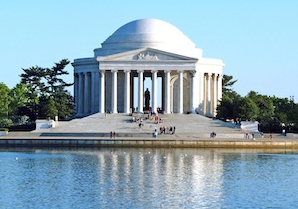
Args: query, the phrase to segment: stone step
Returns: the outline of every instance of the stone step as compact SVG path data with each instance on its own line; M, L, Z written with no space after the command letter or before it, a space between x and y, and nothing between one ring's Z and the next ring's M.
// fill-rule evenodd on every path
M67 122L59 121L54 124L54 128L37 130L33 132L46 133L97 133L94 135L100 135L109 136L110 131L115 131L118 135L122 134L128 136L150 136L156 128L159 133L160 127L164 126L168 127L172 126L176 126L176 133L182 136L183 135L187 136L191 134L207 137L213 132L226 135L231 134L242 134L241 129L233 123L225 123L221 121L212 119L196 114L163 114L159 115L162 123L158 123L151 119L144 119L149 115L139 114L135 114L131 116L127 114L104 114L98 113L84 118L76 119ZM139 118L142 117L143 125L139 129L139 122L132 122L132 116Z
M55 132L57 133L51 132L45 132L40 134L41 137L81 137L85 138L92 137L110 137L110 133L88 133L68 132ZM167 133L165 134L161 133L163 134L158 134L158 137L161 138L177 137L184 138L210 138L210 133L199 133L179 134L180 133L171 134ZM129 138L136 138L134 137L141 138L149 138L153 137L153 133L149 133L147 132L145 133L116 133L116 137ZM244 134L233 134L227 133L229 134L222 133L216 134L216 138L244 138Z

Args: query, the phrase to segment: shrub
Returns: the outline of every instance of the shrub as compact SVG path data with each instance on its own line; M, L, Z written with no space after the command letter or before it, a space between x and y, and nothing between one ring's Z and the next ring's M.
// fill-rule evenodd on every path
M5 118L0 118L0 127L8 127L13 125L13 121L11 119Z
M8 132L10 130L7 128L0 128L0 131L3 131Z

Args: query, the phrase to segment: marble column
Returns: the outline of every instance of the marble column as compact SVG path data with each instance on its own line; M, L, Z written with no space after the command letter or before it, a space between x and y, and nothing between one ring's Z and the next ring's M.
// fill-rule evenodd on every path
M91 92L88 92L89 81L88 78L88 74L86 71L84 74L84 114L88 114L89 108L89 93Z
M164 112L168 114L171 113L170 106L170 71L168 70L163 72L165 73L165 89L164 93L165 91L165 97L164 95L165 101L165 108Z
M112 90L111 95L112 93L111 98L111 113L118 113L117 108L117 70L113 70L111 71L112 73Z
M74 75L74 92L75 108L75 113L78 114L78 110L79 100L78 102L79 96L79 75L80 74L76 73Z
M95 113L96 109L95 111L96 108L95 105L96 89L96 74L97 76L96 72L91 72L91 96L90 100L91 104L91 113Z
M145 71L141 70L136 71L138 72L138 112L141 113L143 112L143 98L144 100L143 96L144 98L143 82L143 72Z
M79 93L78 97L79 101L78 102L78 113L79 115L83 114L83 112L84 108L83 110L84 102L83 104L84 98L84 86L83 73L79 73Z
M152 75L152 111L156 113L157 111L157 70L153 70L151 71Z
M125 70L124 73L125 73L124 90L124 113L130 113L130 88L131 90L130 82L131 78L130 77L130 72L131 74L130 70Z
M203 72L199 72L199 112L200 114L204 114L204 104L205 106L204 102L205 104L204 97L204 92L205 94L204 89L205 82L204 78L205 80L204 74Z
M105 112L105 71L101 70L99 71L100 75L100 111L98 112L103 113Z
M191 113L195 113L194 104L194 92L195 94L194 89L194 78L196 71L191 71L190 74L190 111Z
M217 81L218 83L217 88L218 86L217 92L218 90L218 95L217 99L218 101L222 99L222 74L219 74L218 77L218 81Z
M212 115L215 116L216 116L217 101L218 99L218 84L217 80L218 76L217 74L214 74L213 79L213 100L212 102L213 106Z
M183 113L183 71L178 71L178 83L179 81L178 89L179 93L178 100L178 113L181 114Z
M207 115L210 116L211 112L211 78L212 74L208 73L207 74Z

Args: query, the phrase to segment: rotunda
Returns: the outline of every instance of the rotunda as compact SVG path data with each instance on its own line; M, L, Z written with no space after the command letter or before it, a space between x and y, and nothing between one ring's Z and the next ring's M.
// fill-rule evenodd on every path
M100 48L94 49L94 57L75 59L72 64L74 68L74 83L75 109L77 116L80 117L100 112L121 113L142 112L161 113L167 114L174 113L197 113L213 117L216 113L217 102L221 99L222 85L222 70L224 65L221 60L215 59L203 58L201 49L196 48L194 43L176 27L164 21L156 19L140 19L128 23L122 26L118 29L102 43ZM144 83L144 79L150 79L150 89L145 93L151 95L149 100L145 98Z
M117 30L109 37L102 43L102 47L98 49L95 49L95 56L103 56L111 54L116 53L147 47L163 50L170 52L183 54L185 52L187 56L195 50L195 44L186 36L178 29L174 26L164 21L156 19L140 19L128 23L124 25ZM198 54L194 56L201 55Z

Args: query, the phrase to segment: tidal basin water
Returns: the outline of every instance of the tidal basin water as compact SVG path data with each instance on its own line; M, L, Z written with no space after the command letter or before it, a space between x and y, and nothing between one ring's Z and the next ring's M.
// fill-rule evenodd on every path
M190 149L106 148L100 149L70 149L66 150L48 149L27 149L0 150L0 208L92 208L298 208L298 156L297 151L271 150L238 150L216 149Z

